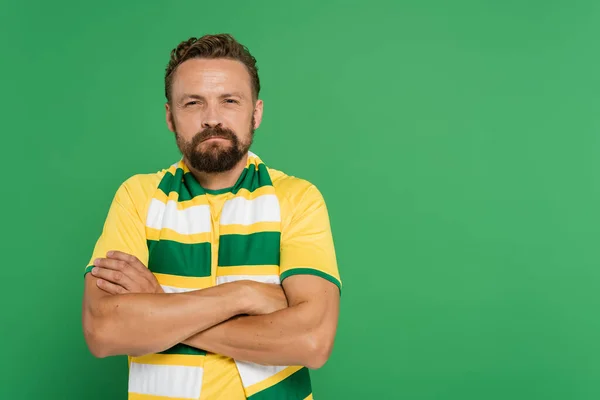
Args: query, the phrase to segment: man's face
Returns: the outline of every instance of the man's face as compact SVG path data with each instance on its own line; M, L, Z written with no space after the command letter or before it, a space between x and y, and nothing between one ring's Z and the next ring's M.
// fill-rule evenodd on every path
M193 169L205 172L224 172L234 167L247 152L252 143L254 131L260 124L262 117L262 101L253 102L250 76L242 62L226 59L190 59L179 65L173 78L171 92L171 104L166 104L167 123L171 131L175 133L177 145L185 159Z

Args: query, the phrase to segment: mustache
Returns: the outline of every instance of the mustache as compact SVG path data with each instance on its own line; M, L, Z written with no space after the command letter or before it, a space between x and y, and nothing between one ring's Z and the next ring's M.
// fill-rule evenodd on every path
M192 141L194 146L205 140L215 137L220 137L234 141L238 138L233 131L229 129L220 127L211 127L205 129L202 131L197 133L194 137Z

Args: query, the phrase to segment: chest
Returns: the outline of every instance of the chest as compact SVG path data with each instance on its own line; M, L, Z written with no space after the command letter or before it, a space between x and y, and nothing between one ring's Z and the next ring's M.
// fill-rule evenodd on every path
M199 289L234 280L251 278L256 280L277 283L279 271L281 229L281 212L277 197L271 193L248 195L234 195L228 194L199 196L185 201L152 199L146 219L146 237L149 255L148 268L152 271L163 286L182 290L191 289Z

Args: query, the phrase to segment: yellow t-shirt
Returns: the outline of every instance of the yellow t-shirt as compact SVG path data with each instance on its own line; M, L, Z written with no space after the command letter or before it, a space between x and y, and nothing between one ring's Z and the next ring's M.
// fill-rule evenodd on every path
M313 274L333 282L341 288L341 282L338 270L328 213L323 197L317 188L308 181L291 176L277 170L267 168L280 205L281 215L281 233L279 274L282 281L289 276L297 274ZM167 169L151 174L140 174L130 177L118 189L111 204L101 235L96 243L89 265L98 257L105 257L109 250L118 250L134 255L147 267L149 256L146 231L146 219L150 203ZM208 352L204 362L204 372L200 399L224 399L233 400L246 398L240 377L235 363L231 358ZM213 191L206 190L211 214L218 220L225 202L235 196L227 190ZM216 277L211 275L212 285L216 285ZM212 243L217 246L216 254L218 254L218 243Z

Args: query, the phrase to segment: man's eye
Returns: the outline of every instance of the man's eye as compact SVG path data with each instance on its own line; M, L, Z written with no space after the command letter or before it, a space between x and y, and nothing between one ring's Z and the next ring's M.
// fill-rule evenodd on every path
M238 102L237 100L233 99L226 99L225 101L230 104L237 104Z
M195 105L199 103L198 101L193 101L186 103L186 106Z

